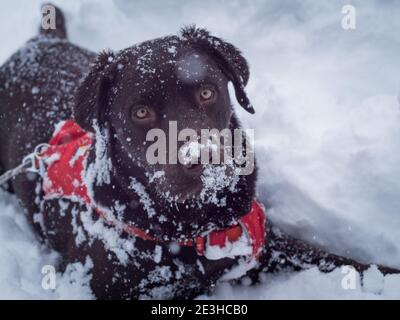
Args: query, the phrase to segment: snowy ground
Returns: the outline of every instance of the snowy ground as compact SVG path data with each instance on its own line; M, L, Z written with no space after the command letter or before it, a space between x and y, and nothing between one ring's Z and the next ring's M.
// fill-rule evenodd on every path
M96 51L105 48L120 49L140 41L176 32L185 24L195 23L232 42L241 48L250 63L252 72L248 90L256 109L255 118L238 110L245 126L256 130L257 157L260 166L259 199L272 203L269 218L286 231L342 255L346 255L364 262L374 262L400 268L400 111L398 97L400 86L400 41L398 37L400 6L396 1L261 1L177 1L100 1L55 1L66 13L71 41ZM91 298L86 275L87 266L70 266L68 272L59 276L56 292L44 291L40 285L43 265L56 263L57 255L38 244L14 198L0 191L0 298ZM344 290L341 285L344 275L339 270L327 275L313 269L295 274L266 275L263 284L250 287L221 284L211 298L338 298L400 298L400 276L383 277L373 268L366 276L364 287L357 285L355 290ZM0 19L0 64L38 29L40 1L8 1L1 2ZM357 30L346 31L341 28L341 9L344 4L353 4L357 11Z

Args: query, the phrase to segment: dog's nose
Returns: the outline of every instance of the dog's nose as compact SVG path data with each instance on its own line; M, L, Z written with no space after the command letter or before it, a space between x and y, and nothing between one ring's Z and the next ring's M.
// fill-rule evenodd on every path
M187 164L182 164L182 167L185 174L193 176L198 176L202 174L203 170L203 165L200 163L192 163L194 164L189 163Z
M213 162L213 157L212 152L210 152L207 160L202 159L204 158L199 157L196 162L191 162L189 161L181 165L183 169L184 173L193 176L197 176L201 175L205 166L205 165L214 163Z
M182 167L184 173L193 176L198 176L202 174L205 165L212 164L221 164L225 160L224 149L224 144L220 145L211 143L205 144L201 144L197 142L193 142L188 145L185 145L180 148L180 164ZM209 151L203 155L204 150Z

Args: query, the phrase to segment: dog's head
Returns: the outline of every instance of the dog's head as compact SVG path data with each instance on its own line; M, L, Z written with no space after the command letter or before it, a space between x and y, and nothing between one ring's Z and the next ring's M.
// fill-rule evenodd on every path
M183 30L180 36L171 36L148 41L116 53L104 52L99 55L91 70L78 90L74 114L79 125L88 131L99 132L107 130L107 144L113 168L113 174L124 188L140 197L146 211L151 205L157 214L149 214L148 227L172 238L178 235L190 236L206 231L211 227L224 227L248 211L254 194L255 172L239 177L235 172L236 163L224 164L197 164L193 159L193 140L193 132L201 136L203 130L232 131L240 127L229 98L228 83L232 83L238 103L250 113L255 113L244 90L249 78L249 69L246 60L234 46L218 38L212 36L205 30L192 27ZM123 217L143 226L143 222L135 221L135 212L129 212ZM195 144L195 149L201 153L205 143ZM225 158L223 154L220 148L220 160ZM192 129L189 134L182 129ZM214 156L213 150L206 150Z

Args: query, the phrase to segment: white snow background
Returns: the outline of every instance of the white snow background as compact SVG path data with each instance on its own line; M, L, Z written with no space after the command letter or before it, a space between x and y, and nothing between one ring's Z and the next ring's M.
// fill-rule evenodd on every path
M396 1L371 1L263 0L187 1L172 0L53 1L65 11L70 41L95 51L107 48L118 50L141 41L178 32L182 26L194 23L231 42L241 49L251 65L251 77L247 90L257 112L253 117L235 106L245 126L256 130L256 153L260 170L258 187L259 199L272 205L268 213L269 219L289 233L318 245L332 252L370 263L378 263L400 268L400 111L398 97L400 86L400 18L400 3ZM56 263L57 255L41 246L35 237L14 197L0 191L0 298L34 299L91 298L85 266L72 264L67 272L57 278L57 290L44 291L40 285L42 278L41 269L43 265ZM332 298L369 299L400 298L400 276L382 276L374 267L365 275L365 286L345 291L341 286L343 275L339 269L329 274L322 274L316 268L301 272L264 276L264 283L254 286L220 284L213 296L199 298L220 299ZM39 25L41 1L23 0L7 0L0 3L0 64L4 61L28 39L36 34ZM356 30L345 30L341 27L342 5L351 4L356 7Z

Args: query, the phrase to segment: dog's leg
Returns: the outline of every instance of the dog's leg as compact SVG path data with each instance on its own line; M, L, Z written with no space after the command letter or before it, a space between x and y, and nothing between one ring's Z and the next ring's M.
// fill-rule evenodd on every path
M272 225L268 225L267 230L267 244L265 248L264 253L260 261L260 267L252 271L248 275L252 280L257 280L260 272L277 272L283 270L289 270L298 271L317 266L321 272L332 272L335 268L347 265L352 266L361 274L370 267L370 265L360 263L352 259L339 256L325 251L300 240L291 237ZM400 270L384 266L377 265L378 269L384 274L393 274L400 273Z

